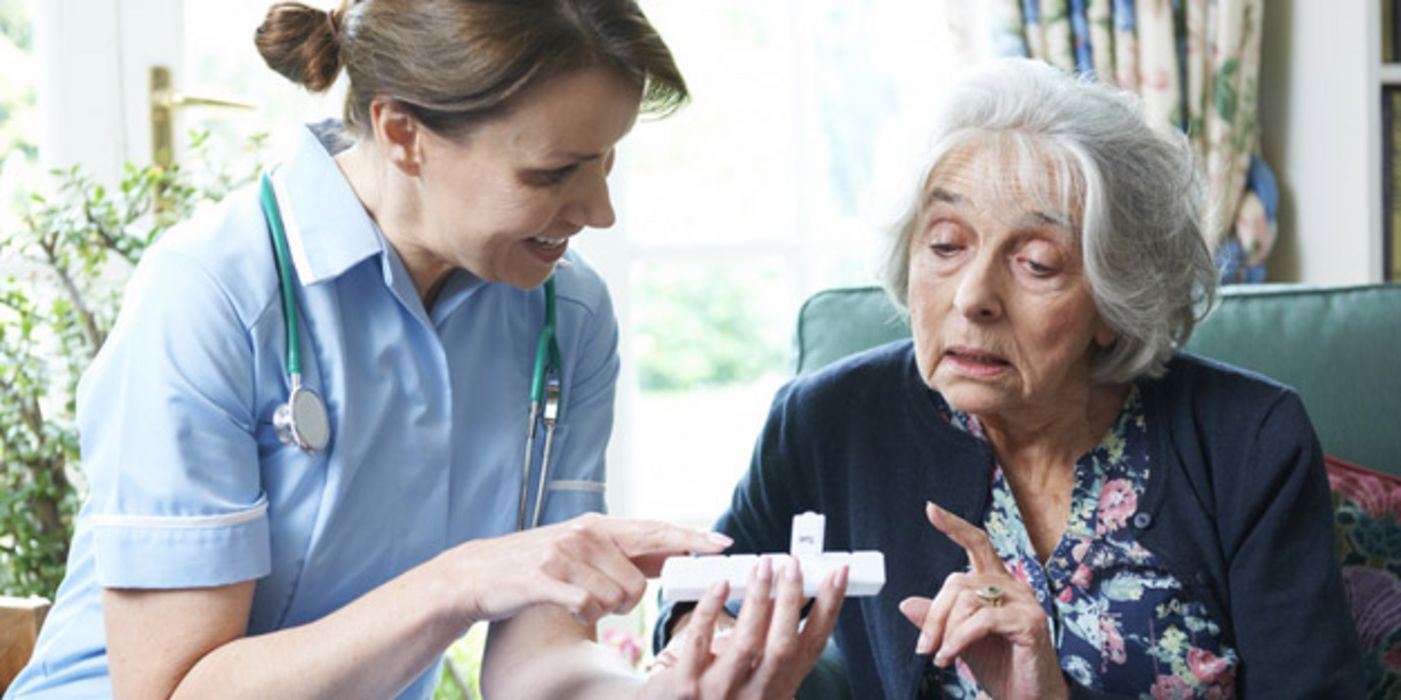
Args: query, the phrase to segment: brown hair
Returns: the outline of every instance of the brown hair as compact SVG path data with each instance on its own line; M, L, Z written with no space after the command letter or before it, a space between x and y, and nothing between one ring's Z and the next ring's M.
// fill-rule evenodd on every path
M687 87L667 47L634 0L343 0L338 8L328 12L297 2L278 2L271 7L254 40L268 67L315 93L329 89L343 66L350 79L344 114L348 128L362 133L368 129L370 102L378 96L396 100L429 128L444 135L461 135L473 124L508 111L515 96L536 83L573 70L597 66L609 67L643 87L642 112L662 116L672 113L688 100Z

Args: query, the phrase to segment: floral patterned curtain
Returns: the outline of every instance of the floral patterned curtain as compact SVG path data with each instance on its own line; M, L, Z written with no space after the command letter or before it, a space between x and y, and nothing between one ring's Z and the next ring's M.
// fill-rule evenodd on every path
M1264 0L943 0L961 53L973 61L985 55L1034 57L1069 71L1090 75L1142 96L1149 120L1158 127L1184 129L1206 172L1211 208L1205 235L1222 266L1224 281L1257 281L1264 278L1263 262L1273 244L1277 192L1272 174L1255 153L1258 141L1257 107ZM989 31L986 48L968 38L969 31Z

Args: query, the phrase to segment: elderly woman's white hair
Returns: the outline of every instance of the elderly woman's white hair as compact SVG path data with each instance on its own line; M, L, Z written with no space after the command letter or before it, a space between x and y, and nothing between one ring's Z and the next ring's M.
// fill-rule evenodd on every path
M996 156L976 181L996 196L1033 197L1075 216L1082 245L1085 277L1099 313L1119 334L1114 343L1094 356L1093 380L1113 383L1162 374L1173 350L1183 344L1213 301L1218 274L1202 235L1202 189L1194 158L1184 135L1158 133L1146 125L1137 99L1112 87L1073 77L1043 63L1022 59L1003 59L976 70L955 87L934 129L932 158L905 217L894 232L883 275L887 292L902 309L908 305L910 243L921 223L924 194L947 157L958 151L990 149Z

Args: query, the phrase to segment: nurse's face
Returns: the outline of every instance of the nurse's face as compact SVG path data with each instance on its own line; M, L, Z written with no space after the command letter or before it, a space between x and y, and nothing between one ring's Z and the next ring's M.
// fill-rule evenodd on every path
M575 71L543 82L522 94L514 109L502 117L474 126L465 138L426 137L424 147L420 244L434 257L451 267L461 267L488 281L503 282L522 289L542 285L567 249L569 239L586 227L608 228L615 220L606 179L613 165L615 144L632 128L639 110L641 87L608 70L598 68Z

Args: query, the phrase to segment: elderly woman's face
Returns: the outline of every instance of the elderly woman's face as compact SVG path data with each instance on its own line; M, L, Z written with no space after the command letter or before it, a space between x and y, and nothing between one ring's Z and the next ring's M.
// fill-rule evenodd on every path
M911 239L908 298L919 370L926 382L959 410L985 416L1069 408L1090 389L1090 362L1094 345L1111 343L1114 333L1101 321L1082 273L1081 250L1075 222L1078 214L1039 204L1056 198L1026 196L1024 187L988 187L980 177L1012 171L991 167L995 152L974 147L952 153L929 180L918 228ZM998 197L997 190L1014 194Z

